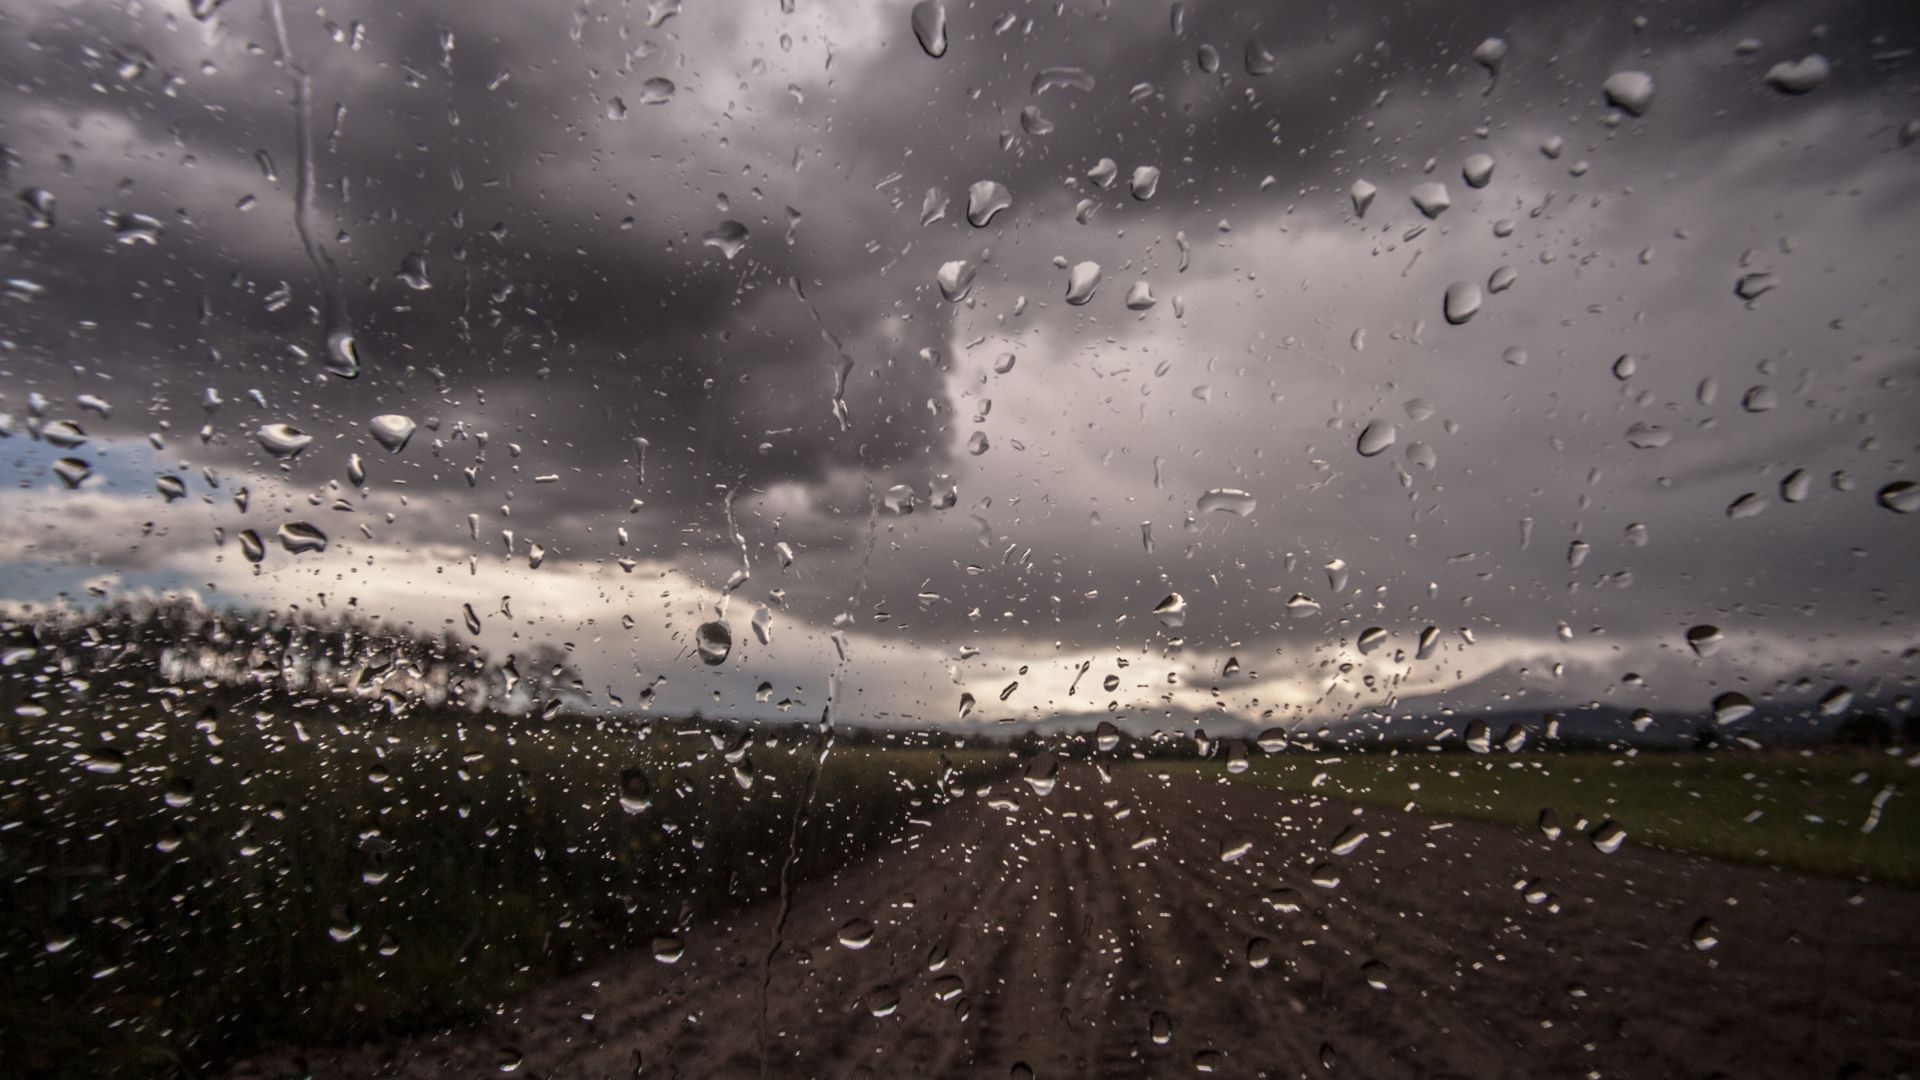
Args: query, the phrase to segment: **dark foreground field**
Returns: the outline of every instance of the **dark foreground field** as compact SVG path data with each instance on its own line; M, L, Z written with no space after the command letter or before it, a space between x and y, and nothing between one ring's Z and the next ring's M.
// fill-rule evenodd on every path
M233 1077L435 1077L511 1073L540 1077L685 1077L1135 1076L1584 1077L1831 1077L1907 1075L1920 1067L1920 900L1915 893L1641 848L1632 837L1611 855L1571 828L1556 841L1531 827L1401 813L1153 766L1118 769L1106 783L1089 766L1068 765L1044 798L1013 778L932 812L914 833L796 891L776 950L774 900L688 927L677 963L639 952L538 987L484 1020L424 1037L265 1054L234 1068Z

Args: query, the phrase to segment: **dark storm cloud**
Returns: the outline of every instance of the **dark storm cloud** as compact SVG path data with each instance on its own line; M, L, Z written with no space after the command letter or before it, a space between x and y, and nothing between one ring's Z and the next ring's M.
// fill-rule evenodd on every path
M10 226L8 261L49 294L5 309L14 350L8 400L101 391L118 406L96 435L137 438L168 420L168 456L284 479L289 513L364 453L374 484L407 481L386 541L465 543L467 513L482 515L481 551L507 527L577 563L611 559L615 526L635 534L626 554L670 560L713 585L739 563L720 505L729 488L762 583L787 587L792 620L814 628L849 610L862 641L908 653L973 640L1002 648L1138 649L1166 592L1189 597L1192 649L1310 655L1375 623L1409 636L1425 624L1551 642L1560 622L1637 641L1718 613L1794 620L1813 639L1910 622L1912 572L1887 565L1904 525L1870 500L1915 431L1889 403L1874 424L1848 423L1888 377L1906 394L1913 324L1880 274L1833 272L1834 259L1912 203L1914 171L1896 143L1915 20L1870 3L1829 5L1813 20L1798 5L1668 5L1634 21L1551 5L1284 8L1190 2L1178 36L1163 4L1081 5L1018 17L953 5L945 58L920 53L897 4L854 32L804 3L793 18L710 2L651 28L636 7L328 7L337 25L366 24L360 49L337 43L311 10L286 11L293 53L313 78L315 236L338 268L338 286L309 266L290 223L296 153L290 87L262 7L226 5L213 38L179 8L19 10L0 57L26 76L3 91L11 185L55 189L62 217L53 231ZM1439 289L1503 263L1519 265L1523 284L1467 328L1440 325ZM1823 494L1805 513L1729 523L1721 510L1743 491L1775 488L1789 466L1815 469ZM959 509L880 521L865 558L870 492L958 474ZM1438 477L1351 451L1358 425L1383 416L1440 449ZM367 362L357 382L318 377L329 286L340 290ZM1652 71L1659 86L1647 117L1608 125L1600 82L1628 67ZM1812 96L1788 99L1761 83L1767 65L1819 49L1835 75ZM1456 205L1417 240L1407 193L1431 158ZM400 457L382 456L364 432L369 416L397 411L436 422ZM1093 306L1064 308L1053 258L1100 260L1109 275ZM251 436L271 420L305 426L321 439L281 475ZM1001 334L1050 360L986 382L971 341ZM1644 389L1677 437L1671 448L1639 455L1621 444ZM1253 520L1185 519L1202 489L1252 489L1262 505ZM967 184L986 178L1009 185L1015 205L985 230L964 223ZM1760 381L1825 418L1744 417L1734 400ZM1646 322L1658 341L1644 375L1624 390L1604 370ZM102 210L152 213L166 228L153 247L114 244ZM1746 248L1783 283L1749 312L1730 293ZM981 264L972 305L944 304L932 271L953 257ZM1129 321L1118 303L1133 275L1152 280L1161 307ZM1470 54L1490 34L1512 44L1494 88ZM1496 183L1475 193L1459 177L1461 156L1494 153ZM1084 67L1095 86L1032 92L1038 70ZM700 240L729 217L750 230L733 261ZM1382 189L1366 220L1354 223L1345 190L1359 176ZM1163 170L1154 200L1131 199L1124 178L1136 164ZM847 431L828 410L839 356L849 358ZM1821 337L1862 355L1834 375L1813 354ZM661 75L680 86L668 105L641 105L641 80ZM1357 597L1330 596L1323 563L1348 561ZM409 253L422 257L433 288L416 292L395 276ZM1685 404L1706 372L1724 380L1717 407ZM928 186L952 199L945 221L918 223ZM1535 357L1523 370L1499 366L1500 348L1524 340ZM983 459L953 452L976 425L994 438ZM1083 178L1102 156L1122 167L1111 191ZM775 575L772 543L800 546L795 572ZM129 45L153 55L151 71L120 79ZM1269 76L1245 71L1249 41L1275 57ZM1872 327L1876 341L1816 329L1831 320ZM1488 238L1495 217L1523 222L1511 244ZM1113 395L1158 385L1151 413ZM1285 610L1296 590L1324 603L1317 616ZM1189 237L1192 269L1175 273L1174 233ZM1019 115L1031 105L1055 126L1030 136ZM1414 396L1437 404L1430 423L1402 415ZM1851 497L1823 483L1836 468L1857 474ZM1658 239L1662 261L1634 270L1634 251ZM1818 596L1794 580L1809 565L1826 577ZM1645 549L1620 538L1629 521L1650 529ZM1367 354L1346 347L1355 325L1372 328ZM1561 160L1538 154L1547 134L1565 135ZM200 406L207 385L228 401L210 417ZM1072 222L1079 198L1099 204L1088 225Z

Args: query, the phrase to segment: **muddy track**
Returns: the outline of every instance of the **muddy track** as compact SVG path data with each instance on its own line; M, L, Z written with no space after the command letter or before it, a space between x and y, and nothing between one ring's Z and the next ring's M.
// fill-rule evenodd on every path
M1575 832L1555 841L1531 830L1354 807L1253 788L1123 769L1110 784L1076 766L1046 798L1023 792L1017 813L970 796L938 812L929 827L832 877L800 887L772 972L770 1077L1004 1077L1021 1061L1039 1077L1181 1076L1207 1065L1219 1076L1506 1077L1891 1077L1920 1063L1920 895L1626 847L1606 856ZM484 1024L403 1042L299 1051L316 1078L497 1075L504 1047L523 1054L518 1076L632 1077L636 1050L648 1077L758 1077L762 961L774 911L769 904L687 932L685 957L671 967L641 955L539 989ZM234 1078L294 1076L294 1050L241 1064ZM856 951L838 943L839 929L855 917L874 924L872 944ZM1699 918L1712 918L1719 944L1702 952L1689 936ZM1350 855L1330 851L1348 827L1369 835ZM1149 1031L1156 1010L1171 1017L1172 1037L1161 1044ZM1335 887L1315 885L1322 863L1338 873Z

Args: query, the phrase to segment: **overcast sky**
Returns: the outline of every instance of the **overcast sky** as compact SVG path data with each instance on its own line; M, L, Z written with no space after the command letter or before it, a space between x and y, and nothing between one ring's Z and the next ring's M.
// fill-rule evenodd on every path
M14 604L185 589L214 604L358 608L436 631L473 604L494 655L564 641L603 700L664 679L656 708L763 716L756 684L816 711L839 672L843 719L950 725L970 691L975 722L1100 712L1144 725L1209 709L1255 724L1514 708L1647 707L1678 728L1729 689L1782 716L1839 684L1888 701L1912 690L1920 517L1880 505L1881 489L1918 476L1920 15L1891 3L1668 4L1300 5L1130 0L946 5L944 56L919 46L906 2L284 3L284 58L270 2L0 2L0 131L7 188L0 311L1 596ZM735 645L724 665L702 665L691 632L724 602ZM969 187L1004 184L1012 203L981 228L968 224ZM326 532L326 551L293 554L270 540L292 520ZM288 423L314 440L284 463L255 434ZM353 335L359 377L328 374L328 334ZM1479 288L1479 310L1454 326L1442 300L1456 281ZM370 433L383 413L420 425L397 454ZM1071 266L1102 268L1090 301L1067 303ZM1451 206L1430 220L1413 200L1422 184L1443 184ZM249 527L271 542L257 574L233 538ZM87 442L61 449L32 429L75 421ZM942 265L972 265L964 299L942 296ZM1250 494L1244 515L1201 504L1213 488ZM79 456L93 476L67 491L51 465ZM1720 650L1696 657L1684 631L1718 625ZM1393 444L1363 457L1361 431L1392 423ZM1153 609L1179 593L1185 625L1166 627ZM910 515L884 505L896 484L915 492ZM929 490L944 475L959 495L942 510ZM1474 154L1493 162L1484 187L1468 183ZM296 226L307 161L307 242ZM767 606L771 643L748 629Z

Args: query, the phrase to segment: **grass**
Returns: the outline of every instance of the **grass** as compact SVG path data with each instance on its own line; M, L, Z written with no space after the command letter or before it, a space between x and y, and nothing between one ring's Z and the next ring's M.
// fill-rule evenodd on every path
M1234 781L1443 815L1534 826L1543 809L1552 808L1565 827L1611 819L1628 829L1629 843L1821 875L1859 877L1903 887L1920 887L1920 810L1912 787L1920 772L1903 758L1876 751L1833 748L1810 751L1612 754L1596 752L1531 752L1487 755L1365 752L1322 757L1291 753L1253 760L1245 773L1229 774L1213 763L1155 762L1153 768L1218 773ZM1873 831L1862 831L1876 796L1891 788Z
M0 894L10 918L0 921L0 1015L9 1077L199 1075L265 1043L351 1041L420 1030L469 1019L541 981L647 943L700 917L773 894L815 743L761 739L717 745L708 733L622 722L534 724L446 711L376 721L327 701L272 703L216 689L176 690L124 683L64 696L43 716L9 716L0 726ZM941 799L941 773L971 784L1005 767L1005 756L862 747L837 747L826 760L799 847L796 880L827 873L894 838ZM620 806L621 773L635 768L648 779L650 806L631 814ZM101 771L103 744L125 754L119 771ZM752 785L743 786L735 758L751 763Z

